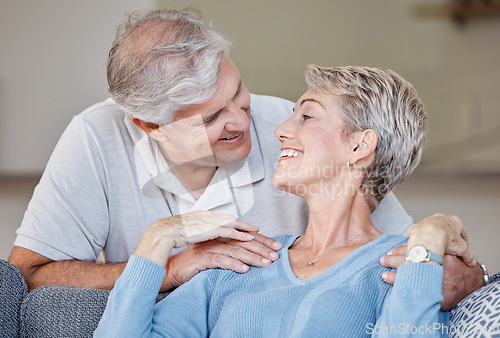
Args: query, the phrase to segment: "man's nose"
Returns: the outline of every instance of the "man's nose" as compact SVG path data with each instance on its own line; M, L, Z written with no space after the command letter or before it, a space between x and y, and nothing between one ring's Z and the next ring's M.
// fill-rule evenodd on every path
M249 115L247 111L238 106L231 102L228 108L229 112L227 121L225 125L225 129L229 131L243 131L248 129L250 125L250 120Z

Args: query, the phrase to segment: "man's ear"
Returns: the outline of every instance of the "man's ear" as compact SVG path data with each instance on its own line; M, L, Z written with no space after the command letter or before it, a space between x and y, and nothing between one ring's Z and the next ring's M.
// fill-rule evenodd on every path
M372 129L367 129L358 133L354 139L354 144L350 161L352 164L356 163L356 165L362 167L366 167L370 165L373 161L374 153L378 143L378 136L376 132Z
M139 119L134 116L131 116L131 119L134 124L152 138L161 143L167 142L168 138L160 128L161 126L157 124L149 122L144 121Z

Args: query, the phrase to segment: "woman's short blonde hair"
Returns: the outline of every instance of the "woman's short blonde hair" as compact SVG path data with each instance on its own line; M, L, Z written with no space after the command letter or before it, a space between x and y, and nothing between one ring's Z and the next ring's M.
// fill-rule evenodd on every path
M383 198L391 191L393 187L407 178L416 167L420 160L427 130L426 114L422 103L412 85L393 71L367 67L350 66L329 68L309 65L306 74L306 81L310 90L327 94L332 94L340 96L339 112L344 124L344 134L350 135L357 131L372 129L378 134L378 142L373 163L366 169L365 176L360 188L369 202L372 211L376 209Z

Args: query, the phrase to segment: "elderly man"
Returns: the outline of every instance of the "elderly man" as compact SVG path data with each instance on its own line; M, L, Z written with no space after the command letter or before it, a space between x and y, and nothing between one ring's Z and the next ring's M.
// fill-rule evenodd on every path
M49 284L59 284L95 288L111 289L147 227L161 219L181 225L186 221L219 224L228 218L220 214L234 215L235 222L246 222L260 227L262 233L249 243L226 240L214 240L190 246L170 260L162 290L166 290L184 283L201 270L218 267L244 273L248 270L248 265L265 266L276 260L280 244L265 236L302 233L306 225L307 209L303 201L290 194L282 195L272 184L272 175L280 154L280 146L273 134L274 129L291 114L293 103L278 98L250 95L228 53L229 44L222 36L194 17L181 12L166 10L133 15L119 29L109 55L108 76L110 99L91 107L74 118L62 136L36 189L20 228L10 260L22 270L30 289ZM413 222L391 193L372 216L376 226L383 232L403 234ZM105 253L105 263L95 263L101 251ZM280 156L294 156L293 152L285 151ZM399 265L400 259L390 264Z

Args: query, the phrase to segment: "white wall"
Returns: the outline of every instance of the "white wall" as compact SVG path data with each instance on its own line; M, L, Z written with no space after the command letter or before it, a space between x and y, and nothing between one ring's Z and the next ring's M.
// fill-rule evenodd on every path
M414 5L425 3L439 4L452 0L386 0L382 1L364 0L349 1L341 0L260 0L231 2L223 0L160 0L164 7L182 8L189 4L200 9L213 24L233 41L232 57L242 73L247 87L254 92L277 95L293 100L298 99L305 89L303 74L306 64L313 63L325 66L356 64L390 68L401 74L415 86L425 104L429 116L430 130L422 168L430 170L484 173L500 173L500 16L470 20L461 28L448 19L423 20L415 18Z
M37 174L41 172L58 138L72 116L91 104L106 98L105 63L116 25L124 19L124 12L134 8L149 8L159 5L178 9L190 6L201 9L206 18L233 41L232 56L251 91L297 99L305 89L303 74L306 64L335 65L357 64L393 68L415 85L427 107L431 127L427 149L424 154L423 168L444 170L484 172L500 172L500 162L500 52L500 18L496 17L470 21L461 29L448 20L417 20L412 8L422 0L349 1L337 0L255 0L249 1L207 0L78 0L11 1L1 0L0 6L0 174Z
M42 171L55 144L63 130L73 116L86 107L107 97L107 88L105 67L108 51L114 38L115 27L123 20L126 11L136 8L151 8L157 3L152 0L79 0L49 0L37 1L17 0L13 1L1 0L0 6L0 174L20 175L27 174L37 174Z

